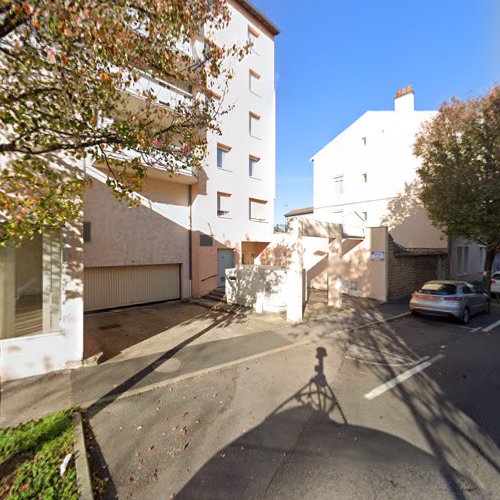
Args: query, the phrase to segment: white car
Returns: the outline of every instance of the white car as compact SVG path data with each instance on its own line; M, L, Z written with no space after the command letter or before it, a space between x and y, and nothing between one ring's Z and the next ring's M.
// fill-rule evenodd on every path
M500 295L500 272L496 271L498 272L493 273L491 280L491 293L493 294Z

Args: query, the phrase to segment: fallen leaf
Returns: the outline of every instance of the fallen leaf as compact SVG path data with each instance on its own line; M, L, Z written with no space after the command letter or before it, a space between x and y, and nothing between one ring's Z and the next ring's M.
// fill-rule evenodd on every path
M179 431L179 435L181 438L185 438L187 434L187 429L188 428L184 427Z
M226 453L224 452L220 452L221 459L222 457L223 459L226 458Z
M182 448L182 451L186 450L187 446L188 448L189 442L187 442L182 446L181 450Z
M154 450L155 446L153 445L154 446L149 447L147 451L150 452L152 452Z

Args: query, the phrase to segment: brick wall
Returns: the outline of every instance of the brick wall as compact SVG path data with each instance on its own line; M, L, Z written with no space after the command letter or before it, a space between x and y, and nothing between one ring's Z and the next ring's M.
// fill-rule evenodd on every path
M422 286L427 281L437 279L438 265L439 254L428 255L416 254L409 250L403 249L394 243L390 236L388 252L389 256L388 277L388 300L394 299L406 296Z

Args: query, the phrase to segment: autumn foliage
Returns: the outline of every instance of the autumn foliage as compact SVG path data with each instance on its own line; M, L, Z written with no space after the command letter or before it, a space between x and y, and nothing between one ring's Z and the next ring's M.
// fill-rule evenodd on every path
M41 231L47 225L59 227L78 216L85 182L82 165L105 165L110 175L108 183L118 197L133 200L133 193L140 190L149 168L161 168L173 174L180 168L200 169L205 155L207 130L217 130L216 113L226 112L208 89L216 87L222 95L231 77L227 60L243 57L248 47L239 46L221 47L213 42L213 34L229 23L229 13L225 0L34 0L30 1L0 0L0 159L1 173L0 212L2 219L0 242L17 241ZM171 94L178 97L160 103L155 89L172 89ZM131 89L135 89L135 99L131 107Z
M464 237L482 244L486 247L485 277L488 285L495 253L500 250L500 86L495 86L485 95L478 98L464 101L455 98L443 104L434 119L424 125L417 138L413 152L421 159L422 163L418 171L421 184L420 196L433 222L452 237Z

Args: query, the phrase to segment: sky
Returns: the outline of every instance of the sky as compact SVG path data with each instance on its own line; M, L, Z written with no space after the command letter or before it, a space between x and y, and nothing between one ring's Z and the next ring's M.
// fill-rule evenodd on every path
M473 97L485 92L495 83L500 83L500 0L367 0L252 0L254 5L279 27L282 33L275 39L275 82L277 94L277 174L275 222L280 224L286 211L312 205L312 156L367 110L393 110L393 99L397 89L413 85L417 110L437 110L441 102L455 96L462 98Z

